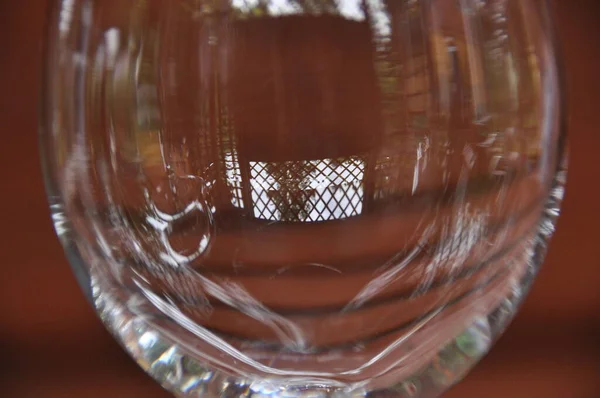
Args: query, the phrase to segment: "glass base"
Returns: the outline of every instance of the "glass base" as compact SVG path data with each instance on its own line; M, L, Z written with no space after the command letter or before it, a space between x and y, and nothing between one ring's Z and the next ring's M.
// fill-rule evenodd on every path
M180 397L281 398L343 398L347 397L426 398L436 397L463 378L474 365L484 356L515 313L516 307L521 300L523 290L511 288L509 294L499 298L499 302L488 315L474 317L469 326L437 348L424 365L413 367L413 371L392 372L383 378L360 383L341 383L336 380L287 377L246 377L226 372L207 365L205 361L170 338L169 334L143 316L134 314L113 297L99 290L99 283L93 283L95 302L99 313L109 328L143 369L165 388ZM531 280L531 274L523 279Z

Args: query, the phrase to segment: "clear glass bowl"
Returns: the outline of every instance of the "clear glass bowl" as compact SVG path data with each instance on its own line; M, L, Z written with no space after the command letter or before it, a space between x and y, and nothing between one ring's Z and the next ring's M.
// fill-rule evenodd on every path
M546 1L529 0L172 0L58 0L49 17L41 141L48 194L55 226L79 282L107 327L137 362L162 385L181 397L429 397L438 395L460 379L484 355L513 316L540 266L559 211L565 178L560 73Z

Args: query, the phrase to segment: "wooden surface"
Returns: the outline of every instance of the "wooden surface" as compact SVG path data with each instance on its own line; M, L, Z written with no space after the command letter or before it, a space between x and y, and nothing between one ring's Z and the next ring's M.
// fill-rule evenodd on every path
M0 1L0 119L3 132L0 148L0 169L2 185L0 192L0 257L2 264L0 279L0 396L11 398L77 398L124 397L167 398L167 394L138 368L109 337L82 296L51 227L39 165L37 141L37 109L41 56L41 43L46 3L42 0ZM600 6L593 0L557 1L557 8L567 70L572 160L566 199L561 220L543 271L516 321L486 359L465 380L446 395L450 398L529 398L600 398L600 222L600 186L598 182L600 137L597 121L600 117Z

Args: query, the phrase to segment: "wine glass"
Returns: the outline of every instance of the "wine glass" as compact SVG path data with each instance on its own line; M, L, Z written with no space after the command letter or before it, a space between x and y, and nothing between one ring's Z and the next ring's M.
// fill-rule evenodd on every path
M559 211L565 177L560 76L547 2L528 0L60 0L50 11L43 102L42 154L53 221L77 278L105 325L141 367L166 388L181 397L436 397L462 378L488 350L515 313L541 263Z

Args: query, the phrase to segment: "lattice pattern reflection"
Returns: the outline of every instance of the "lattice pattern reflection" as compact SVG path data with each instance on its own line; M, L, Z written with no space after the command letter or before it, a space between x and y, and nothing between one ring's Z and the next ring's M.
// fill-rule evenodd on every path
M352 158L303 161L271 162L250 162L251 186L251 193L253 205L253 214L256 218L275 221L308 222L326 221L345 218L358 215L362 212L364 195L363 181L365 169L365 161L357 156Z

